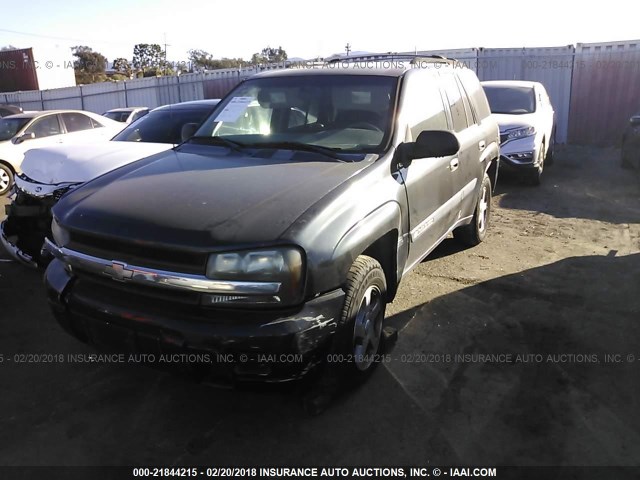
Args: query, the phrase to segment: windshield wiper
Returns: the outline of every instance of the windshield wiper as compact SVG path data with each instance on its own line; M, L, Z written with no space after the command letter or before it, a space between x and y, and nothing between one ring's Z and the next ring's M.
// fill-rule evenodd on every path
M189 141L192 140L202 141L209 144L218 145L222 145L239 152L243 150L247 145L221 137L217 136L193 136L188 139Z
M246 147L251 148L278 148L312 152L320 154L334 159L341 162L348 162L339 156L339 151L342 149L328 147L312 144L288 141L283 141L281 142L271 142L247 144Z

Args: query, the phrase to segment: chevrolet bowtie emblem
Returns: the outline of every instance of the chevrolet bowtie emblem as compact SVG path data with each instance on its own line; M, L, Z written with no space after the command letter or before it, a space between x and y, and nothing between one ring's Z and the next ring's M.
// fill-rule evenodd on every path
M133 275L133 270L127 269L127 264L113 261L111 266L106 267L103 273L108 276L117 281L123 281L131 279Z

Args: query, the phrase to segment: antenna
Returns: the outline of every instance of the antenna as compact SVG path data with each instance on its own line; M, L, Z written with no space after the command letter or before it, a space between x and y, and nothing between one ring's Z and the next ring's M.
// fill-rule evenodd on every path
M345 47L346 54L348 57L350 53L352 49L351 50L351 46L349 42L348 41Z

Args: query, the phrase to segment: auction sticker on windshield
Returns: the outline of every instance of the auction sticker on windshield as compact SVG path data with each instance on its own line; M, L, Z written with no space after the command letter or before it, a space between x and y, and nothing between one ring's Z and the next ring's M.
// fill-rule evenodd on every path
M216 118L216 121L221 122L235 122L246 110L248 106L255 99L252 97L233 97Z

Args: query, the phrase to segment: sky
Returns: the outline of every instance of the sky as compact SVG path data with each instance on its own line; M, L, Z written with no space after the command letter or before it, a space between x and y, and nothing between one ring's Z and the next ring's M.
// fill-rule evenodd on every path
M525 47L558 46L582 43L640 39L640 28L637 20L640 7L629 1L609 0L605 2L572 4L555 0L543 0L510 3L502 0L428 2L414 0L378 2L323 0L318 3L282 0L264 1L168 0L111 0L106 2L30 0L27 5L14 1L5 1L0 9L0 47L10 44L19 48L85 45L103 54L111 61L117 57L132 58L134 44L141 43L167 44L167 58L173 61L186 61L188 49L206 50L216 58L227 57L250 59L251 55L267 46L284 48L290 57L315 58L344 52L348 42L355 51L377 52L427 50L479 47Z

